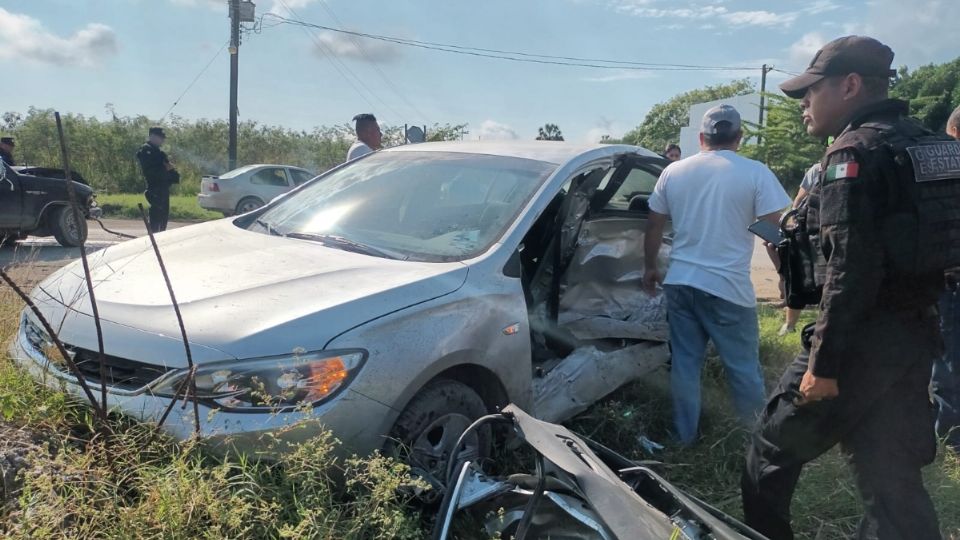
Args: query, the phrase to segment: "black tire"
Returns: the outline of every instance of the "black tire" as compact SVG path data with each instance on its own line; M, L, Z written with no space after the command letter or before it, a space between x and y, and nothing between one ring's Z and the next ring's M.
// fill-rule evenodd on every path
M234 212L237 215L245 214L263 206L264 202L260 199L256 197L245 197L239 201Z
M81 213L79 222L77 222L76 217L77 212L69 206L63 206L54 209L51 215L49 224L55 238L60 245L66 247L78 247L83 244L86 240L88 232L86 221Z
M478 418L487 414L487 408L482 399L473 389L460 382L447 379L439 379L429 383L414 397L400 415L391 430L385 449L387 455L392 455L408 463L413 471L435 485L443 485L448 461L453 453L453 448L463 431ZM475 461L490 457L491 431L489 426L484 426L468 436L457 454L463 459Z

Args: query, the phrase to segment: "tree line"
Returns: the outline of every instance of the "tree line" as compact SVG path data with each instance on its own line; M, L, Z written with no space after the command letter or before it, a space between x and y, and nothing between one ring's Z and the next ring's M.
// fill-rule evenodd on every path
M145 189L135 156L137 149L145 142L147 130L155 123L145 116L118 116L108 103L107 112L110 118L105 120L78 114L62 115L70 156L71 166L98 190L110 193L137 193ZM238 160L240 164L273 163L297 166L318 173L342 163L354 138L353 126L347 124L317 127L310 131L296 130L246 121L238 124ZM225 120L189 120L174 116L163 123L167 138L164 148L181 175L181 183L177 189L180 194L197 194L201 175L217 175L227 172L228 160L227 152L228 124ZM59 167L61 162L53 109L30 108L26 113L8 112L0 116L0 130L16 138L16 156L18 164L24 164ZM466 125L437 124L427 130L428 141L459 139L464 134ZM384 126L384 144L389 147L403 141L402 126Z

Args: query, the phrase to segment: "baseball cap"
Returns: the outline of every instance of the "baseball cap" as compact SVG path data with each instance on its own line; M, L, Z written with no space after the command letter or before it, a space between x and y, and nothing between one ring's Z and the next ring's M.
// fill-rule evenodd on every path
M13 146L15 146L15 142L13 137L4 137L0 138L0 143L7 144Z
M156 135L165 138L166 136L162 128L160 127L153 127L149 128L149 135Z
M722 132L727 133L733 133L740 130L741 126L741 118L739 112L732 106L725 104L721 104L710 109L704 114L701 129L701 133L708 135L714 135ZM729 127L717 124L728 123Z
M891 69L894 53L890 48L877 40L866 36L846 36L834 40L826 44L817 52L806 70L801 74L780 84L780 89L790 98L802 98L810 86L829 76L857 73L864 76L891 77L896 76L896 71Z

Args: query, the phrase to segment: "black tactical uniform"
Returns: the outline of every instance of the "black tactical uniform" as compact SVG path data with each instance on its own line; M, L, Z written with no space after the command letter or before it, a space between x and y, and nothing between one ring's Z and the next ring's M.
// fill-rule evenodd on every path
M0 147L0 160L10 166L15 166L15 162L13 156L11 152L4 148ZM13 138L9 137L3 137L0 142L7 145L14 146L14 142Z
M785 373L763 413L749 449L742 485L746 522L772 539L791 538L790 501L803 466L839 443L850 459L866 511L858 535L862 538L940 539L937 517L922 483L921 468L934 459L936 450L931 403L928 392L932 360L942 349L935 304L942 287L942 273L903 278L890 271L891 261L905 247L884 218L897 210L896 179L888 174L895 169L892 155L879 145L880 128L894 125L908 110L906 102L886 100L860 110L827 152L819 183L811 190L806 223L819 248L818 273L823 289L818 320L802 332L803 351ZM815 376L837 380L839 397L797 406L798 388L808 365Z
M152 232L160 232L166 229L169 216L170 182L169 172L166 167L169 162L166 154L159 147L147 142L141 146L136 155L146 182L145 196L149 204L149 224Z

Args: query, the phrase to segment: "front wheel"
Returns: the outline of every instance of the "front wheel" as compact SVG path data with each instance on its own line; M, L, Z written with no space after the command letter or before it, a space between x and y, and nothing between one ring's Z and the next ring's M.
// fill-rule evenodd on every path
M55 209L51 217L51 229L55 238L60 245L66 247L78 247L86 241L88 231L86 221L83 217L82 212L76 212L71 206L63 206ZM80 220L76 219L80 213Z
M455 456L473 461L489 457L492 434L489 426L484 426L468 435L458 449L456 443L468 426L488 412L482 399L473 389L458 381L442 379L429 383L415 396L399 416L391 431L386 450L388 455L393 455L409 464L413 472L422 476L433 485L440 486L446 481L445 474L448 461Z
M241 200L237 205L235 213L238 215L245 214L261 207L264 205L263 201L255 197L246 197Z

